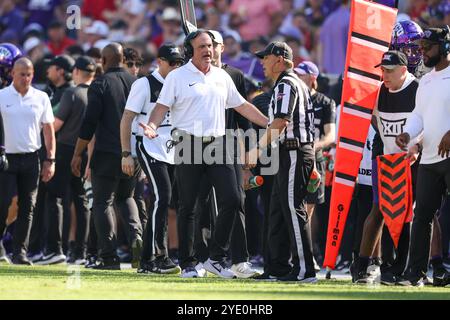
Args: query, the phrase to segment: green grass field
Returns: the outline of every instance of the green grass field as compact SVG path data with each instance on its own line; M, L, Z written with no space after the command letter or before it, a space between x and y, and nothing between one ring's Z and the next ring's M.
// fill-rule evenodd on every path
M360 286L352 285L350 281L337 280L321 281L314 285L300 285L291 283L259 282L251 280L224 280L210 274L208 278L198 279L183 279L176 275L165 276L155 275L138 275L135 270L107 271L96 271L82 267L78 269L66 266L35 266L31 267L0 265L0 299L152 299L175 300L184 299L241 300L256 300L260 299L271 300L312 299L316 300L327 299L439 299L450 299L450 289L429 287L421 288L388 287L379 285L371 286Z

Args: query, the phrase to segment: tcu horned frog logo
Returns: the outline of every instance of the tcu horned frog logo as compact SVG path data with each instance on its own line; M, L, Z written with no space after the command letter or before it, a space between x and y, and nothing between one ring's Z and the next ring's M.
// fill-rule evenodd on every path
M403 131L403 127L405 126L406 122L406 118L404 119L394 120L390 120L384 119L380 117L380 120L383 127L383 133L385 137L395 137L402 133Z

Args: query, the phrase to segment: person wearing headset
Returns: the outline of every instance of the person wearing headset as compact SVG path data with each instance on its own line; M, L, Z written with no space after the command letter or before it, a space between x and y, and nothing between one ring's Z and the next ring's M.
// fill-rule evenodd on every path
M222 69L212 65L213 55L213 35L205 30L198 30L187 35L184 43L185 54L190 60L183 66L173 71L167 76L156 105L151 114L147 125L141 123L144 135L152 139L157 136L157 129L164 119L166 112L170 110L173 127L177 130L171 135L180 134L182 138L175 147L176 178L180 204L177 217L179 241L179 260L182 271L181 276L185 278L195 278L200 276L195 268L197 262L194 256L193 244L194 238L194 206L198 195L201 177L206 173L215 189L219 211L216 221L216 227L212 237L212 244L210 250L210 257L204 264L205 270L224 278L234 278L235 274L225 264L226 252L229 247L231 232L240 201L234 167L231 161L230 150L222 149L225 138L225 110L232 108L251 121L263 127L267 127L268 119L256 107L246 101L239 93L230 76ZM216 150L213 160L202 156L209 150Z
M420 41L420 48L423 53L423 60L426 67L434 68L433 70L421 78L416 96L416 106L413 112L409 115L403 133L396 137L396 144L406 151L410 142L416 137L423 133L423 148L422 157L420 161L416 191L416 204L411 233L410 252L408 266L401 284L405 285L422 286L422 278L428 268L432 220L439 209L444 195L450 187L450 93L449 89L450 71L450 30L448 26L444 28L430 28L424 31L424 36ZM450 272L444 272L438 277L434 276L433 286L447 286L450 282Z

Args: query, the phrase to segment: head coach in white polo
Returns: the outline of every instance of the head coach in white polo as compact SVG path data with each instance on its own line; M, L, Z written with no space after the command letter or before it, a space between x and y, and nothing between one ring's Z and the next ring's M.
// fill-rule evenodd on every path
M186 132L195 140L200 138L203 148L212 141L222 140L225 134L225 110L231 107L245 117L261 126L266 127L268 119L239 94L230 76L222 69L212 66L213 48L212 37L210 33L204 30L199 30L188 35L185 41L185 52L187 56L192 58L187 64L171 72L167 77L156 105L150 117L148 125L143 124L145 135L151 138L156 137L156 129L164 118L166 112L170 110L171 114L173 127ZM194 215L193 210L202 175L205 171L216 191L219 210L210 253L211 263L207 270L220 276L227 274L232 271L227 270L224 263L225 253L229 245L230 235L240 199L233 165L216 163L208 165L203 160L202 164L191 164L183 163L176 166L176 178L180 201L180 206L178 213L179 257L182 270L182 277L197 277L196 262L193 256Z
M41 172L43 182L47 182L52 178L55 171L55 137L53 124L54 119L49 98L45 92L36 89L31 86L34 70L32 62L26 58L20 58L14 65L12 73L13 83L0 91L0 111L3 118L5 134L5 150L9 165L8 170L0 173L0 236L2 236L5 230L9 204L4 203L8 190L15 180L17 185L19 210L13 238L13 263L31 265L26 256L33 210L35 205L38 186L39 174ZM42 163L42 173L38 152L41 146L41 139L40 134L42 128L48 157Z

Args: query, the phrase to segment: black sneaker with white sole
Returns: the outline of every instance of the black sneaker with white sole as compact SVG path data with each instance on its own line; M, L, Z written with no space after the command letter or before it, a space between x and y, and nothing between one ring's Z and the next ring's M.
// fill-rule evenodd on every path
M397 280L396 276L392 273L388 272L382 272L380 278L380 283L383 285L389 286L393 286L396 284Z
M139 267L137 269L137 273L140 274L146 274L150 275L153 274L157 274L155 271L156 267L155 266L154 261L150 261L146 262L141 262Z
M277 281L277 277L269 274L270 273L264 272L263 274L256 276L252 278L253 280L262 281L271 281L269 282Z
M104 259L100 258L98 259L96 264L92 267L92 269L99 270L119 270L121 269L120 265L120 261L118 257L113 257L115 258L110 258Z
M433 286L438 287L445 287L450 284L450 273L443 268L441 269L439 269L433 272Z
M169 257L165 256L160 256L156 258L154 263L155 267L155 271L154 272L162 274L177 274L181 272L181 268L172 261Z
M85 267L86 268L92 268L96 265L97 261L97 256L95 255L88 255L86 260Z

